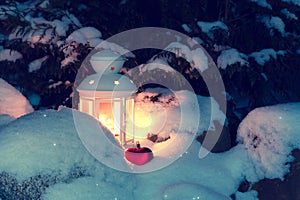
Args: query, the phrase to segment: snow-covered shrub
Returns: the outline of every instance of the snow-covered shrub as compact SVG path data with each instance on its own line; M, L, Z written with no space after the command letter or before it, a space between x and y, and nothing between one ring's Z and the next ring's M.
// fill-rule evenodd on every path
M270 178L279 178L283 179L284 175L289 171L289 164L293 159L291 155L292 150L300 148L300 135L299 133L300 129L299 125L300 109L300 103L291 103L289 104L282 104L268 107L258 108L248 114L246 118L242 122L239 127L238 134L238 141L244 144L248 152L249 156L254 164L257 177L246 177L251 181L256 181L257 179Z
M223 50L217 60L217 66L222 69L226 69L226 67L232 65L236 64L240 64L240 66L245 66L249 65L248 61L246 60L248 59L246 55L233 48L229 49Z
M35 108L44 107L52 107L56 108L61 104L71 106L72 88L75 77L82 61L86 56L101 40L102 35L100 31L93 27L83 27L81 23L75 15L61 7L55 7L55 3L47 1L31 1L21 2L13 0L14 1L4 1L1 7L0 22L3 26L4 35L6 34L0 42L1 47L0 56L0 64L9 66L11 67L1 67L0 76L20 89L25 96L39 95L40 99Z

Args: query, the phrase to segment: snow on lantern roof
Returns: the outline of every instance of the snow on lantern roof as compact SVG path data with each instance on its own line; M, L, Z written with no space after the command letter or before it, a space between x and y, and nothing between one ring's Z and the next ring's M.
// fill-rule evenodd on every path
M81 93L98 93L109 94L110 96L119 97L123 97L130 96L137 91L137 88L133 82L126 76L119 74L104 74L100 76L96 73L85 78L78 87L77 90Z

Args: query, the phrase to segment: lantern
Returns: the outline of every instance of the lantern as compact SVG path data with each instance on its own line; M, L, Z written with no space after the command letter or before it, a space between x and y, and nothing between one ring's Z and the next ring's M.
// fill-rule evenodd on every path
M104 50L97 53L92 56L90 62L96 73L86 77L80 84L77 89L79 93L79 110L95 117L99 121L116 136L122 146L124 147L130 144L134 144L134 95L137 89L133 82L128 77L118 73L124 64L125 58L110 50Z

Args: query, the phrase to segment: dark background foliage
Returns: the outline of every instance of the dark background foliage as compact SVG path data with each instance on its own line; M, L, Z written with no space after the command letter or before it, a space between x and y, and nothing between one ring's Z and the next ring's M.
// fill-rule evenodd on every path
M103 39L132 28L152 26L170 28L184 33L192 37L200 37L203 41L203 46L216 62L221 52L215 50L215 45L232 47L245 54L265 49L272 48L276 51L285 50L285 55L272 59L263 66L257 64L253 58L249 57L249 66L242 66L238 64L234 64L224 69L220 69L227 92L231 97L228 101L228 112L229 126L231 130L232 140L234 144L237 125L248 112L256 107L300 100L300 77L299 55L297 51L300 47L300 21L288 19L280 10L286 8L297 16L300 16L300 7L278 0L269 1L272 9L262 7L251 1L215 0L187 0L183 1L165 0L129 0L125 1L115 0L108 1L100 0L50 0L47 8L38 7L30 11L36 16L42 16L47 20L59 19L68 12L74 14L81 23L82 27L91 26L101 31ZM72 107L72 93L76 74L83 60L92 49L89 45L77 44L72 51L79 52L77 61L62 67L60 62L65 58L61 48L50 41L46 44L38 43L34 45L20 39L9 40L5 36L0 42L3 48L19 51L24 57L16 62L6 61L0 61L0 77L16 87L26 96L37 93L41 98L39 104L35 105L35 109L46 108L56 108L61 105ZM199 74L190 72L190 65L185 59L174 57L171 66L182 73L192 85L197 94L208 96L205 84ZM19 31L24 34L30 30L29 22L24 19L24 13L15 10L15 15L7 14L7 18L0 21L0 33L6 36L18 27L22 27ZM218 29L214 30L212 38L205 34L197 25L197 21L213 21L222 20L229 27L228 32ZM286 35L282 35L279 31L273 28L269 29L259 19L265 16L279 16L285 24ZM134 52L136 58L125 63L125 67L132 67L144 63L152 57L160 52L156 50ZM40 69L30 73L28 71L28 64L32 61L45 55L50 56ZM27 3L25 0L3 1L2 5L10 5L15 8L18 3ZM66 36L79 27L74 23L68 30ZM182 28L182 24L187 24L192 30L188 33ZM241 107L239 102L245 99L249 102ZM50 86L60 81L64 83L54 87ZM262 75L268 77L267 81ZM40 27L44 30L48 28Z

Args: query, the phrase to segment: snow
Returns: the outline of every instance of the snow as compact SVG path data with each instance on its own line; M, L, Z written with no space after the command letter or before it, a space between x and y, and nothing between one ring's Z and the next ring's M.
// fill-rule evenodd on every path
M85 11L88 7L84 4L79 4L78 6L78 10L81 11Z
M242 193L237 191L239 184L246 178L253 183L263 178L283 178L290 168L288 162L292 161L291 151L300 147L299 125L300 102L255 109L242 122L238 131L238 145L227 152L216 154L210 153L205 157L201 156L199 143L193 141L195 132L201 133L205 130L215 130L212 120L218 120L221 124L227 119L213 98L195 96L200 110L200 120L198 118L191 92L179 91L158 97L158 102L145 101L145 97L154 96L167 91L149 89L137 96L137 105L140 110L148 113L152 123L150 129L140 128L138 133L142 136L152 131L164 138L170 136L169 140L159 143L143 140L141 144L151 147L156 157L143 168L132 165L123 159L123 151L117 151L111 146L119 146L114 137L109 137L108 131L102 131L108 139L102 140L95 140L100 125L94 118L70 109L39 111L35 112L24 96L2 79L0 79L0 172L7 172L21 181L30 181L33 176L46 175L58 180L54 184L45 186L46 190L43 194L43 199L123 199L197 199L230 199L230 195L235 194L236 199L257 199L257 192L253 191ZM19 29L10 35L10 39L19 38L34 43L43 43L70 44L74 42L88 44L92 47L110 49L128 57L135 57L132 53L118 45L101 40L102 35L100 31L92 27L81 28L81 24L74 15L68 13L60 19L48 21L41 17L33 17L28 14L25 18L32 28L45 24L53 27L44 34L43 30L31 31L24 36L16 34ZM266 49L246 55L231 47L214 46L216 52L222 52L218 58L218 67L223 69L232 64L248 65L247 57L253 57L260 66L286 52L281 50ZM208 57L203 49L190 47L177 42L165 48L186 59L191 65L203 73L208 67ZM97 146L101 147L100 161L106 160L109 166L118 166L124 171L151 171L164 162L171 165L151 173L137 174L124 173L108 167L95 159L91 154L97 153ZM204 33L213 39L213 30L218 29L228 31L228 27L222 22L197 22L198 25ZM281 18L273 16L261 19L267 28L277 30L285 37L285 25ZM158 69L168 72L175 71L160 59L139 67L143 72ZM0 60L15 61L24 57L18 52L0 47ZM33 3L29 1L17 4L19 10L29 10L35 6L42 8L49 6L49 0ZM66 47L65 58L61 63L62 67L76 61L79 54ZM88 142L77 135L77 130L90 136L89 141L94 140L95 152L86 150L82 143ZM48 56L30 62L27 71L32 72L39 69ZM39 105L40 97L35 94L31 94L27 97L32 105ZM280 12L291 20L298 20L297 16L285 8ZM272 9L271 5L265 0L251 0L260 6ZM52 84L48 88L54 88L68 83L59 81ZM287 2L300 6L300 0L281 0ZM182 24L183 30L189 33L193 30L186 24ZM76 116L83 121L80 127L73 121ZM64 40L71 26L76 30ZM262 77L267 81L267 74L261 73ZM74 168L80 169L74 176ZM173 164L167 163L171 156ZM199 38L195 38L199 43L204 42ZM0 190L4 192L2 184ZM300 54L300 49L296 52Z
M234 195L236 195L236 200L258 200L258 196L257 198L258 193L256 191L252 190L244 193L240 192L238 192Z
M285 2L299 6L300 6L300 0L283 0L281 1Z
M185 58L189 63L190 61L191 66L195 68L201 72L205 71L208 67L208 57L204 50L201 48L191 49L186 45L183 44L179 42L172 42L164 49L171 52L172 52L176 54L176 56Z
M217 59L217 66L222 69L226 69L228 65L229 66L234 64L238 64L238 63L242 66L248 65L247 56L244 54L239 52L237 49L231 48L232 49L223 50L220 55Z
M100 181L92 177L83 177L85 178L80 178L70 183L60 183L48 189L43 199L45 200L64 199L89 200L96 199L113 200L122 199L126 196L120 195L126 193L124 188L116 188L113 184L105 183L100 179ZM133 199L129 196L127 192L126 199Z
M289 172L289 164L293 159L290 152L294 149L300 148L300 119L300 103L290 103L288 104L282 104L273 106L258 108L249 113L239 126L238 133L238 141L244 144L252 161L255 168L255 173L256 175L248 177L248 180L253 181L264 178L279 178L283 179L285 174Z
M12 6L6 6L0 5L1 12L0 13L0 20L4 20L8 18L8 15L15 16L16 16L16 8Z
M33 108L32 107L26 98L17 90L12 86L9 84L4 80L0 78L0 114L7 114L15 118L17 118L23 115L33 112Z
M49 5L50 4L48 0L46 0L41 3L39 5L40 8L47 8Z
M61 67L64 67L71 63L73 63L79 60L77 58L80 54L78 52L72 51L74 47L70 45L70 46L68 45L66 49L63 50L64 54L65 54L65 58L61 61Z
M224 46L225 45L220 45L214 44L213 47L213 51L216 52L221 52L221 51L230 49L230 47L226 45Z
M23 58L22 54L17 51L9 49L4 49L0 50L0 61L12 61L14 62L19 59Z
M123 5L126 4L127 0L121 0L119 4L119 5Z
M196 159L197 155L197 150L199 147L195 141L184 155L171 165L158 171L139 175L137 185L142 184L144 188L148 188L143 194L143 199L168 199L168 194L172 197L177 194L181 193L179 199L188 199L192 197L204 196L208 199L216 199L217 196L221 199L229 199L230 194L235 193L239 184L242 179L244 167L244 163L248 162L243 147L239 146L233 149L229 152L218 154L210 154L203 159ZM139 196L140 190L135 190L135 196Z
M268 8L268 9L272 10L272 6L265 0L251 0L249 1L254 2L258 5L262 7Z
M28 71L31 72L35 71L40 69L42 65L42 63L48 59L48 56L44 56L44 57L37 59L29 63L29 66Z
M132 52L125 48L115 43L106 41L107 40L102 40L100 44L95 47L95 49L99 50L104 49L110 50L115 52L119 54L120 55L124 55L125 57L129 57L134 58L135 56Z
M18 39L22 39L23 42L27 42L26 41L34 44L37 43L47 44L52 42L56 42L58 39L59 38L55 35L53 35L53 29L41 29L43 28L37 29L33 29L24 33L20 32L21 28L20 26L18 27L17 27L15 31L10 33L9 36L9 40Z
M38 43L47 44L52 42L53 41L57 41L58 37L54 36L53 38L53 30L49 29L45 30L39 29L37 30L32 30L23 37L23 41L27 41L33 43Z
M168 65L162 62L162 61L158 59L154 61L154 62L139 66L138 67L142 70L139 72L144 72L148 71L155 70L159 69L162 70L167 73L171 72L172 73L176 72L175 70Z
M81 28L82 26L82 25L75 15L72 14L67 11L67 17L69 18L70 22L72 22L76 27Z
M205 43L204 42L200 37L193 37L192 39L198 43L201 44ZM193 42L193 44L194 44L194 43Z
M141 141L142 146L150 146L154 153L154 159L145 165L138 167L126 161L123 152L114 136L101 126L95 118L72 109L62 108L58 111L54 110L37 111L12 121L8 116L0 115L0 119L7 118L5 123L1 126L0 143L0 159L6 162L0 162L0 172L4 171L16 178L20 183L33 181L32 177L47 177L41 180L41 188L45 183L44 190L40 190L43 199L47 200L58 199L156 199L230 199L231 194L235 194L236 199L257 199L257 192L253 191L242 193L237 191L240 183L246 178L252 183L265 177L270 178L281 178L289 170L285 163L292 160L290 154L293 149L300 147L299 123L300 103L293 103L255 109L242 122L238 131L238 138L239 144L228 151L223 153L210 153L203 158L200 153L201 144L194 140L193 131L200 133L210 127L211 121L216 120L224 123L225 117L218 105L212 98L199 96L196 97L200 110L200 121L197 122L193 102L193 94L188 91L180 91L174 92L161 88L150 88L136 97L137 107L150 113L151 117L158 122L162 121L164 125L161 129L165 137L166 131L172 137L168 140L158 143ZM177 153L181 148L181 155L170 163L166 161ZM149 97L160 95L156 101L150 101ZM183 111L184 115L181 119L181 126L177 122ZM160 168L154 168L164 162L168 164ZM86 149L88 142L92 142L91 148ZM126 173L120 171L139 172L137 173ZM10 187L1 184L1 188ZM152 173L139 173L149 171Z
M82 44L92 46L90 47L95 47L104 40L99 39L103 36L102 35L100 31L93 27L83 27L73 32L67 37L65 41L57 41L57 45L60 46L65 56L65 57L61 62L61 67L64 67L71 63L78 61L77 57L80 55L80 52L73 50L79 45L77 44ZM71 16L70 14L69 17Z
M180 157L186 150L193 140L196 133L201 133L205 130L212 129L215 127L210 127L210 119L219 121L222 125L225 120L225 116L220 109L212 99L207 97L199 97L199 100L191 91L177 91L172 94L164 95L160 94L165 92L162 88L157 91L153 91L153 89L149 92L143 93L137 96L136 111L136 140L138 140L142 146L146 146L152 149L155 156L153 160L145 165L141 166L134 166L126 167L123 162L118 163L113 158L105 156L108 154L107 149L114 152L117 155L123 154L119 147L108 148L105 144L94 146L95 141L106 141L101 134L97 134L81 129L89 122L85 122L76 115L75 120L78 124L77 129L82 140L92 154L99 160L103 161L106 165L122 171L137 173L147 172L159 169L170 164ZM163 142L155 143L145 138L147 138L148 133L154 133L160 138L171 138ZM157 103L150 101L151 97L160 95ZM91 125L88 126L97 132L101 132L101 129L100 129ZM208 117L201 120L200 116L206 116ZM199 130L199 125L202 126ZM200 115L199 117L199 112L200 107Z
M174 200L179 199L177 200L186 199L190 199L194 200L199 199L217 199L222 200L222 199L226 200L231 199L223 195L222 195L202 185L201 185L194 183L175 183L174 185L170 185L166 188L164 189L163 194L163 198L161 199L167 199Z
M182 27L185 32L190 33L192 32L192 29L186 24L182 24Z
M268 78L266 74L265 73L261 73L261 76L265 79L263 80L268 81Z
M93 27L84 27L77 30L72 33L67 37L66 42L70 43L74 41L78 43L84 44L88 44L92 47L96 47L102 40L100 39L102 36L101 32L95 28Z
M201 72L205 71L208 67L208 58L206 54L204 53L203 49L199 48L198 48L194 50L192 50L191 54L192 52L192 66L199 70L201 71L199 72Z
M0 42L4 42L3 41L8 39L8 36L0 33ZM0 46L0 50L4 49L3 48L3 46Z
M165 49L166 50L172 52L176 54L176 56L185 58L186 60L190 62L192 61L191 52L190 48L186 45L183 44L179 42L173 42L169 44Z
M251 168L245 149L241 144L227 152L219 154L210 154L202 159L198 158L199 143L195 141L180 156L177 160L167 167L148 173L141 174L123 173L105 166L99 162L87 152L82 143L85 144L86 140L80 140L76 132L80 130L94 139L94 147L103 147L101 163L105 159L109 159L113 165L131 169L136 167L124 160L122 150L119 154L114 147L117 143L112 135L106 132L107 136L101 140L95 139L98 134L99 123L92 117L71 109L62 108L58 111L53 110L37 111L16 120L8 124L1 129L0 140L0 159L6 161L0 163L0 171L4 171L16 177L18 181L29 181L31 177L39 175L47 177L53 181L42 195L42 199L121 199L125 197L129 199L177 199L197 198L214 199L229 199L230 195L235 193L245 174L246 169ZM168 141L152 145L156 157L148 164L153 165L159 161L160 157L171 155L173 151L189 143L185 138L189 138L188 133L171 133L179 135ZM182 102L183 109L188 109L181 130L187 132L192 131L191 125L194 118L191 105L190 91L179 91L176 95ZM199 130L207 129L211 117L216 120L220 115L224 116L219 109L217 116L210 116L210 98L197 96L200 105L201 119ZM179 105L175 102L168 104L169 96L162 95L160 106L165 106L166 112L172 116L166 127L176 124L171 121L180 110L175 108ZM82 124L76 124L76 117L82 120ZM162 111L158 109L152 114L159 116L158 113ZM143 106L153 104L152 102L144 102ZM157 90L151 90L148 94ZM160 93L165 90L159 89ZM167 147L171 152L166 151Z
M52 22L52 26L56 27L55 28L55 30L59 37L60 36L66 36L66 32L67 32L69 28L69 24L67 23L68 19L64 16L63 18L62 16L62 21L56 19Z
M49 85L48 87L49 89L53 88L57 88L56 87L61 85L64 83L62 81L58 81L56 82L55 82Z
M298 18L295 14L290 12L287 8L284 9L283 10L282 8L281 13L285 15L287 19L294 20L298 20Z
M84 151L84 147L78 148L81 146L73 124L74 124L73 120L70 120L71 112L66 110L59 111L49 110L44 111L35 112L18 119L11 123L13 126L8 126L1 130L0 141L0 154L1 160L6 160L5 162L1 162L0 165L1 171L5 171L11 174L16 174L16 178L21 181L33 176L39 173L44 174L56 174L62 176L66 176L70 171L74 164L77 164L82 167L92 167L97 163L94 158L89 155L87 151Z
M199 21L198 20L197 25L201 28L202 32L206 33L210 38L213 38L213 33L211 32L217 29L221 29L227 31L229 30L227 26L227 25L220 21L211 22L207 22Z
M272 29L274 29L278 31L283 36L285 36L286 35L285 30L285 25L281 18L276 16L264 16L266 17L262 17L262 19L261 19L263 23L264 23L267 28L271 29L270 31L270 35L273 35L273 33Z
M16 30L9 35L9 40L21 38L24 42L28 41L34 44L37 43L49 44L50 43L56 43L61 37L65 37L68 30L71 26L78 28L82 26L76 17L68 12L66 12L64 16L60 19L54 19L53 21L49 21L42 17L33 17L31 11L21 7L22 13L25 17L23 19L31 25L25 27L25 32L20 26L16 28ZM38 6L43 8L48 5L49 5L49 1L45 1ZM34 6L33 2L30 6ZM25 3L20 6L23 7Z
M285 53L286 52L282 50L276 51L273 49L264 49L258 52L254 52L250 54L249 53L249 57L253 57L258 64L262 66L272 58L275 59L277 59L277 55L284 55Z
M15 119L9 115L5 114L0 114L0 130L1 128L1 127L6 125Z
M168 107L168 112L172 113L171 117L175 119L171 120L172 124L168 124L171 131L176 125L174 122L176 118L179 118L176 107L180 105L180 106L185 108L185 112L191 115L193 114L195 109L193 106L193 93L189 91L181 90L183 91L174 91L173 93L167 92L167 89L160 88L162 89L155 88L153 89L149 88L144 92L137 95L136 100L137 108L148 111L153 110L150 105L157 107L155 108L156 112L152 112L153 116L157 117L157 114L161 112L161 107L163 104L163 108ZM210 124L210 120L214 121L215 120L219 121L220 124L223 124L226 118L224 114L220 109L217 103L213 98L209 97L205 97L197 95L197 101L199 105L200 112L200 124L199 131L210 130L214 130L214 126ZM187 120L183 125L182 130L185 130L192 133L192 129L196 128L193 121L189 121L190 117L182 120ZM150 102L151 97L158 96L156 95L160 95L157 100L158 102ZM165 121L163 115L161 119L157 119L157 121ZM202 117L201 116L210 116L210 118ZM193 115L192 118L195 119L196 115Z

